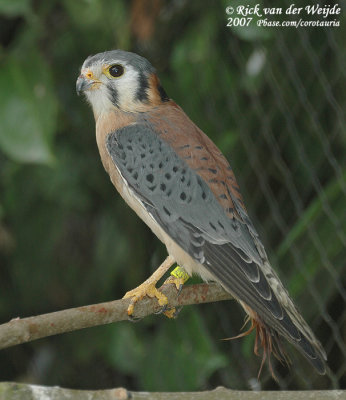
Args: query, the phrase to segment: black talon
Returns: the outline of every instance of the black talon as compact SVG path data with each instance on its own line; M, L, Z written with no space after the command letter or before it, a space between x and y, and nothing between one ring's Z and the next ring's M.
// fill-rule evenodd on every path
M168 306L166 303L165 305L160 308L162 309L157 310L159 311L154 312L154 314L159 315L165 312L166 310L167 312Z
M180 284L178 290L177 297L179 297L183 288L183 284Z
M128 320L133 323L139 322L139 321L143 319L143 317L133 317L132 315L128 315Z

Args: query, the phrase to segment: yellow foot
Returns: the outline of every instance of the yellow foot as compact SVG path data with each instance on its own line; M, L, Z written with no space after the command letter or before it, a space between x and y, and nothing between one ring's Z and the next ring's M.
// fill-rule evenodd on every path
M156 297L160 306L165 306L168 302L167 297L163 294L155 287L155 283L144 283L125 294L124 299L128 298L132 298L129 306L127 310L127 313L130 317L133 313L135 304L146 296L152 298Z
M167 310L163 312L164 315L169 318L172 319L176 318L177 314L177 311L175 307L172 308Z
M151 297L151 298L156 297L158 300L159 305L164 306L168 303L167 297L158 290L155 285L174 263L174 259L172 256L168 256L164 262L160 266L146 281L136 288L130 291L125 294L124 298L132 298L129 306L126 313L130 316L133 314L134 308L134 304L146 296Z

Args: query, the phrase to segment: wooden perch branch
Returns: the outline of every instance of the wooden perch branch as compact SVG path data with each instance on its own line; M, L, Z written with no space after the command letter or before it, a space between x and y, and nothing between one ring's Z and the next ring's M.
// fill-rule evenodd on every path
M279 400L345 400L346 392L341 390L313 391L267 391L257 392L232 390L220 387L210 391L198 392L175 392L171 393L159 392L137 392L129 391L124 388L118 388L94 391L84 390L67 389L58 387L50 387L8 382L0 382L0 393L4 396L0 398L8 400L78 400L181 400Z
M79 307L21 319L16 318L7 323L0 325L0 349L5 348L45 337L90 327L111 323L128 319L127 310L130 299L123 299L102 303ZM183 288L178 298L177 290L174 284L165 284L159 290L168 297L169 306L174 307L232 299L231 295L226 292L217 284L204 284L188 285ZM147 297L135 304L135 311L133 316L136 318L142 318L160 310L156 299L147 298Z

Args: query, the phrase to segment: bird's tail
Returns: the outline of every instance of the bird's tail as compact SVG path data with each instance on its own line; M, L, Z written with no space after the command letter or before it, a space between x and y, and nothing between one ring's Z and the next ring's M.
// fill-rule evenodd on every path
M256 332L254 347L254 355L261 356L260 352L262 348L262 360L258 374L258 378L259 378L266 360L268 363L268 367L273 379L278 380L275 375L271 361L271 355L272 355L283 364L290 367L291 363L290 359L287 354L282 343L281 338L277 331L271 328L256 315L252 309L248 314L244 327L248 322L252 323L250 327L247 331L243 332L236 336L224 340L231 340L247 336L255 330ZM315 344L311 343L300 331L301 337L301 341L297 342L290 340L310 362L315 368L319 374L325 374L326 370L325 365L326 358L324 350L319 343Z
M275 339L276 344L282 348L279 343L281 335L293 344L305 357L312 365L320 375L326 374L326 364L327 356L321 344L317 339L297 308L290 297L288 293L275 273L268 262L264 262L263 268L267 281L271 285L274 295L278 300L283 311L283 318L276 320L274 324L267 324L265 319L260 317L251 310L246 310L252 319L256 320L255 324L259 326L256 330L260 329L267 332L267 336L269 335L273 337L276 335L277 339Z
M229 338L223 340L232 340L244 337L250 335L255 329L256 333L254 345L254 353L256 356L260 356L260 349L262 349L262 359L257 378L259 379L264 365L267 360L268 364L268 368L274 380L278 381L278 380L274 372L271 361L271 355L273 354L277 360L289 367L292 364L281 342L280 337L276 332L271 330L266 324L264 324L258 320L253 318L248 315L245 322L244 327L249 321L251 324L250 328L236 336Z

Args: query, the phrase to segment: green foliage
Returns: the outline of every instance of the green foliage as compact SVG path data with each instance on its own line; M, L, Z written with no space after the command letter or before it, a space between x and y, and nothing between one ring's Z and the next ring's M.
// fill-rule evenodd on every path
M227 360L225 356L218 352L204 326L204 322L196 311L189 309L185 310L183 315L184 321L178 324L171 321L161 326L158 334L152 342L150 348L147 348L146 356L142 366L141 385L151 391L160 390L195 390L196 387L201 387L216 370L227 365ZM146 365L151 365L151 368L145 368ZM152 373L160 370L159 374Z
M184 322L169 321L161 325L155 335L146 335L141 339L129 324L120 324L113 330L114 334L107 347L107 357L116 368L126 374L134 374L140 377L140 387L149 391L166 390L170 391L179 390L192 390L201 386L217 369L226 365L227 361L225 356L218 352L204 327L204 324L199 314L189 308L183 311L184 317Z
M15 0L8 2L10 1L4 0L0 0L0 13L8 17L12 17L20 15L25 15L30 14L31 11L30 0Z
M50 71L44 59L36 51L23 57L17 57L9 55L1 70L0 81L0 146L12 159L22 162L53 163L53 156L50 148L52 136L56 128L56 116L57 106L52 86Z

